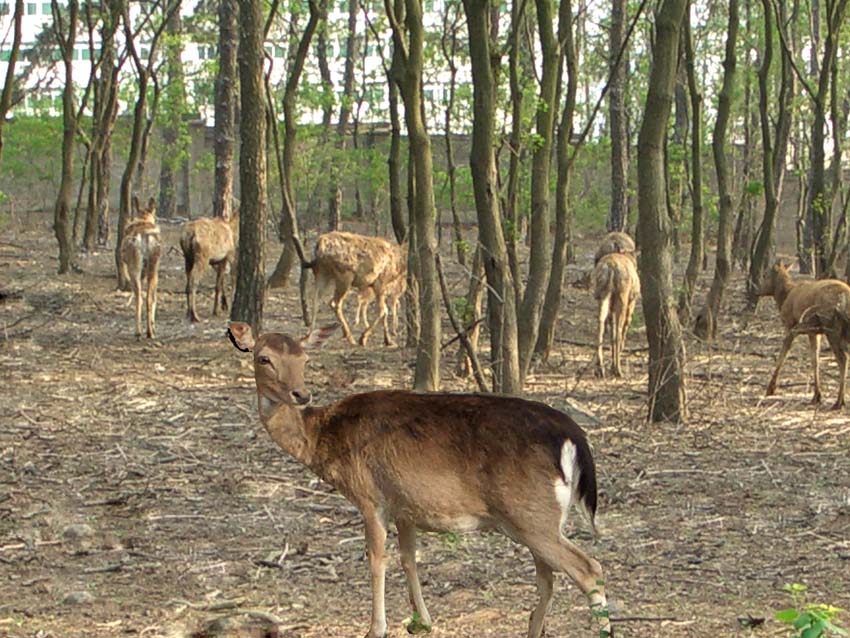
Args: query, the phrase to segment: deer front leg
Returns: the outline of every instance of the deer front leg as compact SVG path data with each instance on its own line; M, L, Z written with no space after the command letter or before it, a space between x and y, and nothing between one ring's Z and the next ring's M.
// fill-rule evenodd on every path
M371 579L372 601L372 612L370 629L365 638L385 638L387 629L385 606L385 573L386 567L385 546L387 531L384 523L376 514L366 515L365 521L367 550Z
M414 525L405 521L396 521L399 535L399 547L402 566L406 577L410 602L419 617L408 625L408 633L417 633L430 631L432 621L425 604L418 575L416 561L416 530Z
M214 297L213 313L214 317L219 315L219 309L224 312L227 308L227 302L225 296L225 271L227 263L228 262L224 261L215 265L216 277Z
M788 331L783 341L782 348L777 363L777 365L766 390L766 396L770 396L775 394L779 374L785 359L796 335L793 331Z
M355 345L357 343L354 338L342 311L344 301L347 295L347 291L346 291L340 295L335 293L334 299L330 302L332 307L342 328L344 336L350 344Z

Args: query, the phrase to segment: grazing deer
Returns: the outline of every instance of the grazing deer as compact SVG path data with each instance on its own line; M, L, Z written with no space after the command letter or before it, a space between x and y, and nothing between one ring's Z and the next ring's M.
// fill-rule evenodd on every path
M632 253L615 253L604 254L595 266L593 273L594 296L598 303L598 324L596 364L598 374L604 378L603 347L606 324L610 330L612 357L612 373L618 377L622 376L621 355L624 348L626 336L640 291L640 282L636 266L636 259Z
M216 278L213 311L213 315L218 315L219 309L226 312L228 305L225 282L225 275L228 268L235 269L235 261L239 238L239 212L238 210L227 220L216 218L199 218L185 223L181 228L180 246L184 256L186 276L187 317L192 322L200 322L195 305L195 295L198 282L210 264L216 269Z
M330 304L342 327L344 337L352 344L356 343L343 313L343 306L345 299L352 288L360 292L370 289L378 302L379 314L372 323L368 323L359 340L359 344L365 346L371 334L379 321L383 324L385 345L394 345L389 330L385 288L399 278L406 279L406 248L379 237L366 236L340 231L333 231L319 236L313 260L303 265L313 271L315 279L311 305L311 332L315 328L318 300L325 297L332 284L334 291Z
M136 321L136 336L141 337L143 282L146 290L145 300L147 327L146 333L148 338L155 338L155 320L159 262L161 255L160 229L156 222L156 201L151 197L145 210L140 209L138 198L133 196L132 204L135 217L129 221L125 227L120 249L121 266L124 279L131 282L135 301Z
M602 257L608 254L614 254L618 253L625 254L634 254L636 250L635 242L628 234L619 231L615 231L607 234L603 239L595 254L594 260L594 264L598 263Z
M389 521L396 521L401 558L412 605L422 624L430 628L431 618L423 599L415 558L416 530L463 532L478 529L495 529L529 548L534 558L540 599L530 618L529 638L540 638L553 593L553 571L565 571L587 597L601 625L600 636L611 636L601 565L566 539L562 532L572 505L582 508L593 525L597 504L596 469L585 433L569 416L543 404L508 396L380 391L352 395L326 407L310 407L311 395L303 380L307 349L319 347L336 327L323 328L300 340L278 333L266 333L255 339L247 323L230 323L229 337L239 350L252 351L260 420L277 445L342 493L364 516L372 595L372 616L368 638L384 638L387 628L384 603L385 545Z
M786 263L778 260L765 277L758 295L774 297L786 332L776 367L766 390L766 396L775 394L779 374L792 343L798 334L808 334L814 377L814 393L812 403L818 403L821 399L819 364L820 335L825 335L838 364L840 381L838 397L832 409L837 410L844 406L845 385L848 362L848 346L850 339L850 286L836 279L797 281L792 280Z

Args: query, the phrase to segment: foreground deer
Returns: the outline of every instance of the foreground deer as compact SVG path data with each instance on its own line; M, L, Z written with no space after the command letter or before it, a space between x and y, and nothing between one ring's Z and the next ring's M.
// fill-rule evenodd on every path
M370 289L378 303L379 314L372 323L368 323L359 340L360 345L366 345L371 334L379 321L383 324L385 345L394 345L389 330L385 288L400 277L406 278L406 249L382 238L339 231L333 231L319 236L313 260L303 265L313 271L315 279L311 305L311 333L315 327L318 300L325 297L329 288L333 285L334 291L330 304L342 327L344 337L352 344L356 343L343 313L343 306L345 299L352 288L360 292Z
M636 248L634 241L628 234L619 231L615 231L607 234L603 239L595 254L594 261L596 265L604 255L617 253L626 254L635 254Z
M625 343L626 335L640 291L640 284L634 254L615 253L604 254L595 266L593 273L594 296L598 303L598 324L596 364L598 374L604 378L603 346L606 324L610 330L613 376L622 377L621 356Z
M779 374L792 343L798 334L807 334L809 338L812 365L814 374L814 387L813 404L821 401L819 367L820 335L825 335L838 364L840 381L838 397L832 408L836 410L844 406L845 386L850 338L850 287L842 281L834 279L793 281L784 262L778 261L766 275L759 296L774 296L786 332L776 367L766 390L766 396L775 394Z
M225 288L225 276L228 266L235 269L235 257L239 239L239 213L237 210L229 220L218 218L200 218L185 223L181 228L180 246L184 256L186 276L187 317L192 322L200 322L195 305L195 295L198 282L210 264L216 269L216 278L213 311L213 315L218 315L219 309L226 311L228 307L227 296Z
M158 279L158 270L161 251L160 230L156 222L156 201L151 197L145 210L140 209L138 198L134 197L132 203L135 217L128 222L124 229L124 234L121 244L120 253L123 278L130 281L134 295L136 318L136 336L141 338L142 296L145 294L147 328L146 333L148 338L153 338L155 334L156 299ZM145 287L145 292L143 292L143 282Z
M540 638L553 593L553 571L565 571L588 598L601 627L600 636L611 636L601 565L563 537L563 528L572 504L583 509L593 524L597 503L595 464L584 431L568 416L543 404L505 396L379 391L353 395L326 407L309 407L311 395L304 385L305 350L319 346L335 328L324 328L299 341L281 333L265 333L255 340L248 324L232 322L229 335L237 349L253 352L260 420L276 443L355 504L364 517L372 593L372 618L367 638L384 638L387 628L384 603L385 547L388 523L394 520L398 530L401 563L406 576L411 603L423 625L430 627L432 621L423 598L415 560L416 529L459 532L477 529L496 529L529 548L534 556L540 600L531 615L528 637Z

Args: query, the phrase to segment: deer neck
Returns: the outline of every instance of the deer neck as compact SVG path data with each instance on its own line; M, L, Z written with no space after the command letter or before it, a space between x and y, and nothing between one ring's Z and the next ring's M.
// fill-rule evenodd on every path
M795 285L791 278L787 273L783 273L777 282L774 292L774 298L778 308L781 312L782 307L788 296L791 290Z
M260 415L261 421L272 439L284 450L304 465L314 468L316 446L319 436L324 408L296 408L290 405L282 403L276 404L271 403L259 394Z

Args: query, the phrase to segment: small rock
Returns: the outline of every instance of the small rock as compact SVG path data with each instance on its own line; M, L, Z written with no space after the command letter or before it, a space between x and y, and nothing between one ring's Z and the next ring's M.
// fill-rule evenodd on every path
M32 475L36 475L38 472L37 468L33 462L26 462L22 467L22 471L26 474Z
M62 601L63 604L68 605L74 605L89 604L94 601L94 596L90 593L86 591L76 591L67 593Z
M82 539L93 537L95 532L91 526L83 523L68 525L63 531L63 537L69 541L78 541Z

